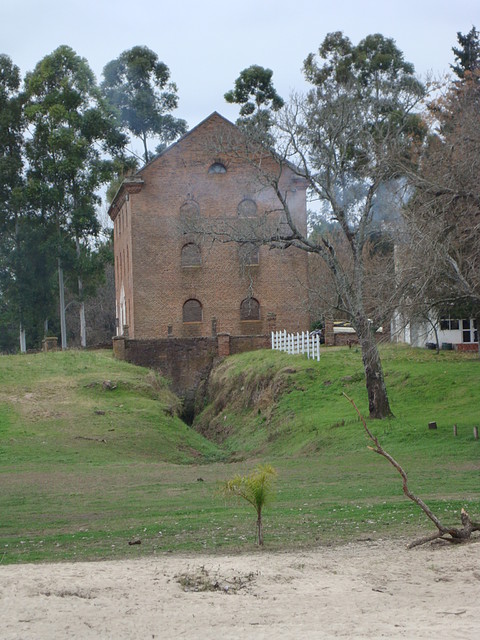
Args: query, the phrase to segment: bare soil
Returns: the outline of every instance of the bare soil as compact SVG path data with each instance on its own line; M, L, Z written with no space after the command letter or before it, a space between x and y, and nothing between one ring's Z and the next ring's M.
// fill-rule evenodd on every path
M406 551L406 541L367 540L339 546L322 547L310 552L271 553L267 551L245 555L174 556L167 554L134 561L0 566L1 639L74 639L195 638L203 639L292 638L370 638L447 639L477 637L480 627L480 546L474 542L462 545L437 544Z

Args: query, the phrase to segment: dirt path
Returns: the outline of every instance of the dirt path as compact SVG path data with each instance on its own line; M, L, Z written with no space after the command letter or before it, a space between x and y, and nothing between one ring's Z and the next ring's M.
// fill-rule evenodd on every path
M67 564L0 566L0 637L4 640L116 639L185 638L211 639L282 638L368 638L449 639L478 637L480 630L480 544L474 543L463 546L429 546L406 551L405 542L369 541L299 553L264 553L232 556L157 556L147 560Z

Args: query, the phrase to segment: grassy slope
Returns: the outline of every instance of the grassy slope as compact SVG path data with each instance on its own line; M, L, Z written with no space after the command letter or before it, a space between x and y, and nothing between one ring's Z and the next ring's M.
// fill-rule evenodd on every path
M178 399L170 393L164 380L147 370L114 360L109 352L88 352L70 351L26 356L5 356L0 359L0 424L4 464L19 466L71 463L98 465L144 460L164 461L186 463L201 459L218 459L220 454L217 448L187 427L176 415L179 404ZM103 381L110 381L115 387L112 391L103 388Z
M326 349L320 363L272 352L256 352L227 359L216 372L212 385L215 400L205 408L196 425L218 443L209 442L174 418L176 400L157 377L143 369L114 361L108 353L65 353L0 358L0 562L121 557L176 550L250 549L254 536L254 516L245 505L225 504L215 491L219 481L252 468L256 461L270 460L279 469L278 499L266 513L266 544L273 549L338 539L399 534L415 535L421 530L432 530L418 509L403 497L398 475L387 462L370 452L353 409L341 395L344 390L366 411L366 403L360 355L355 349ZM480 364L472 356L388 347L383 350L386 378L395 419L372 423L383 444L408 470L411 486L449 522L455 522L464 503L473 514L480 514L479 442L472 439L472 427L478 423ZM114 391L103 391L101 382L107 378L118 384ZM437 420L438 431L428 431L428 421ZM459 425L458 438L452 436L452 423ZM134 537L142 540L142 545L127 545Z
M355 411L342 395L347 393L367 416L368 410L360 353L355 349L325 349L320 363L265 350L228 359L216 370L210 386L213 401L196 420L199 430L216 440L234 455L282 455L328 451L335 454L364 450L365 444ZM415 350L399 346L383 347L382 353L389 395L395 418L373 423L373 431L382 438L384 445L401 454L424 453L441 458L445 452L449 457L476 458L477 450L472 442L473 426L478 423L480 370L480 362L470 355L442 352L437 356L426 350ZM427 429L428 421L438 421L438 430L433 433ZM454 422L459 426L459 436L454 441L451 436Z

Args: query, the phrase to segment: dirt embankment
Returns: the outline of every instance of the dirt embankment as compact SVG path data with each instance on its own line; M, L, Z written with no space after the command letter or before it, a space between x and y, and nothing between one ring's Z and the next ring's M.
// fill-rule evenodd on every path
M292 374L298 372L294 367L270 368L265 371L236 371L231 363L227 359L212 370L203 393L203 407L197 405L197 415L194 422L195 429L212 441L221 444L231 435L232 431L225 423L225 415L226 411L241 414L251 410L262 416L267 424L276 408L277 401L282 394L287 393L295 384Z

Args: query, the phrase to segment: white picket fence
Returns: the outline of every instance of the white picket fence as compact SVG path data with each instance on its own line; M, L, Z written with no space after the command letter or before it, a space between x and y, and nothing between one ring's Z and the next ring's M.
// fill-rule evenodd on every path
M317 334L312 334L305 332L294 334L289 334L285 331L271 332L271 339L272 349L282 351L291 354L305 354L308 358L320 360L320 336Z

